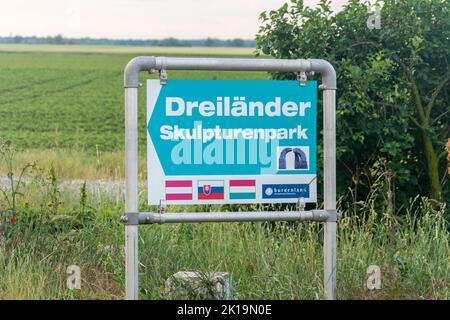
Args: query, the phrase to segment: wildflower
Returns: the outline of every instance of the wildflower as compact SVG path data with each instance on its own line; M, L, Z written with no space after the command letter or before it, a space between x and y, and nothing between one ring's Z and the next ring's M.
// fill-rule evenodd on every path
M16 217L12 216L11 216L9 220L10 220L11 224L12 223L17 221Z

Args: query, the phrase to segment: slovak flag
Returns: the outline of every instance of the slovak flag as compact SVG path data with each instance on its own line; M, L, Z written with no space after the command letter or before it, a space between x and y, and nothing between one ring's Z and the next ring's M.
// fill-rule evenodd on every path
M205 180L201 181L198 181L198 199L200 200L223 199L224 199L224 181L222 180Z

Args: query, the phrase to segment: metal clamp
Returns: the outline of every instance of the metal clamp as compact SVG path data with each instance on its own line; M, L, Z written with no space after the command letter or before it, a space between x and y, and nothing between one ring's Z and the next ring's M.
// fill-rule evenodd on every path
M168 79L167 72L165 69L161 69L159 72L159 76L160 82L161 85L165 85L167 82L167 77Z
M304 198L302 197L298 199L297 206L297 211L304 211L305 207L306 207L306 203Z
M158 213L163 214L167 211L167 205L166 201L161 199L160 202L159 206L158 207Z
M139 212L127 212L121 217L121 221L126 225L139 225Z
M165 85L167 82L168 77L166 69L166 60L163 56L163 58L161 58L161 69L159 71L159 75L160 83L161 85Z
M318 87L319 90L337 90L336 87L327 87L327 85L325 84L320 84Z
M337 210L333 209L335 210L325 210L328 214L328 220L327 218L326 222L337 222L338 220L338 214Z
M300 83L300 86L305 86L307 81L307 76L305 71L301 71L297 73L297 79Z

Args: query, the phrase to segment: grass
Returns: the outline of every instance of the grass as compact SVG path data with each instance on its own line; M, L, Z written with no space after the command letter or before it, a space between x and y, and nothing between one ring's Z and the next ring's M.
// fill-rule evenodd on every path
M26 196L20 200L21 211L17 214L17 221L8 227L0 255L0 298L62 299L117 299L124 296L124 282L123 227L116 218L123 212L123 203L114 201L106 194L100 197L89 196L84 209L80 202L80 194L59 192L59 206L57 212L50 210L48 189L31 183L27 188ZM226 224L186 224L145 226L140 228L140 259L141 299L164 299L164 281L179 270L195 270L203 272L228 271L233 275L234 295L236 299L322 299L322 225L314 223L230 223ZM425 199L417 198L411 202L404 215L388 215L371 200L360 206L360 215L349 215L344 212L339 224L338 235L338 295L340 299L450 299L450 258L449 235L444 217L445 208ZM70 265L77 265L81 267L82 287L80 291L69 291L66 286L66 268ZM369 291L366 286L367 276L366 270L369 265L379 265L382 271L382 290ZM142 200L141 207L146 208Z
M124 154L123 150L109 151L101 151L98 149L94 151L89 151L77 149L52 148L54 149L24 149L17 152L14 164L14 171L17 172L28 163L35 162L42 169L48 172L53 165L60 179L77 179L100 180L123 181L124 177ZM139 161L139 171L141 180L146 180L146 160L145 156L142 152ZM6 175L7 169L5 163L0 163L0 173Z

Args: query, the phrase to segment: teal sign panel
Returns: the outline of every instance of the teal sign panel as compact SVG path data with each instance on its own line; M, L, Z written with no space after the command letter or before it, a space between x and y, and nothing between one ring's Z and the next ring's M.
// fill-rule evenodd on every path
M316 169L317 81L309 81L302 87L298 81L242 80L169 80L164 86L157 80L148 80L147 107L149 204L159 204L161 200L180 204L221 203L296 202L300 196L309 202L316 202Z

